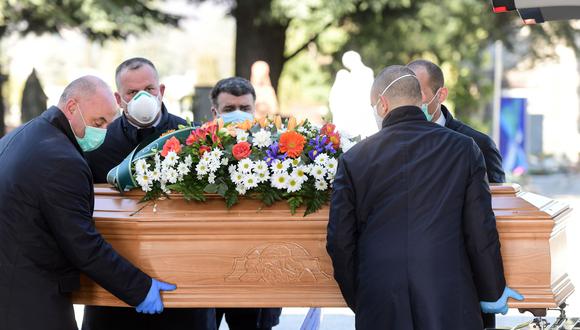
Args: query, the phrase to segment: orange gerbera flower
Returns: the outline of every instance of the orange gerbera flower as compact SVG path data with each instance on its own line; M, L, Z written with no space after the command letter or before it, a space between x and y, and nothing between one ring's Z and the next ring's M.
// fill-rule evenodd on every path
M305 137L295 131L289 131L284 133L280 136L279 145L280 152L287 153L288 157L295 158L299 157L303 150L306 141Z

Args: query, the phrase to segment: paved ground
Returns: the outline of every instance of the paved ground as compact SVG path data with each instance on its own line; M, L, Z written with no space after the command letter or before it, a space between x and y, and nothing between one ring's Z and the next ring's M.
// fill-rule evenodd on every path
M525 190L567 202L576 210L572 216L567 229L569 253L568 260L569 273L579 292L580 292L580 261L576 256L575 251L580 251L580 240L574 238L580 237L580 190L580 174L557 174L555 175L529 177L520 182ZM322 312L323 316L320 330L349 330L354 329L354 314L347 308L325 308ZM299 330L308 308L284 308L280 326L275 327L276 330ZM532 319L530 314L524 315L515 310L510 310L506 316L498 316L497 327L509 328ZM576 292L568 301L569 306L566 308L568 316L580 317L580 294ZM79 326L82 321L82 306L75 306ZM549 313L548 321L552 322L558 313L554 311ZM219 330L229 329L223 323Z

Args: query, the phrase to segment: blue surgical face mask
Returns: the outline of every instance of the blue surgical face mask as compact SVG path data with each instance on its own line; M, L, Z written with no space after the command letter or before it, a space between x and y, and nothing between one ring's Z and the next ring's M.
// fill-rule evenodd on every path
M243 122L247 120L251 120L250 121L254 120L254 116L250 113L237 109L237 110L229 112L221 113L220 116L223 119L224 123L238 123Z
M85 126L85 132L84 137L81 138L77 137L73 129L73 133L79 145L84 152L92 151L96 149L101 146L104 141L107 131L106 129L89 126L85 123L84 117L81 111L79 106L77 104L77 108L81 115L81 117Z
M441 89L442 88L439 88L433 97L428 103L424 103L421 105L421 109L423 112L427 120L428 121L432 121L433 117L438 110L440 109L439 106L437 108L433 114L431 114L428 112L428 108L430 104L434 101Z

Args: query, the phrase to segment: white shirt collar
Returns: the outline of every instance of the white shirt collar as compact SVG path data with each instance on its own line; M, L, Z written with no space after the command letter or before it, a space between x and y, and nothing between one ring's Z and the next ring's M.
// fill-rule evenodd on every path
M446 119L442 111L440 110L439 109L440 115L438 119L437 119L435 123L441 126L445 127L446 121Z

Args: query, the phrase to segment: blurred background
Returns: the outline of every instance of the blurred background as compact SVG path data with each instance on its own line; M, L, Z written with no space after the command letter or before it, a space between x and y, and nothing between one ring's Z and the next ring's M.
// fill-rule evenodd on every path
M343 66L340 59L347 50L359 52L364 64L377 73L387 65L405 64L414 59L424 58L439 64L443 68L450 95L446 104L457 118L492 136L501 149L508 181L521 183L525 189L580 206L580 78L580 22L571 20L525 26L517 14L494 14L490 2L478 0L115 0L0 0L0 135L37 116L48 106L55 104L67 83L82 75L92 74L100 77L114 87L114 70L126 58L138 56L147 57L156 65L166 89L164 100L170 112L192 120L209 111L208 93L219 79L235 75L250 79L250 66L259 59L270 64L270 79L278 98L280 114L287 116L292 115L319 123L330 119L329 94L337 73ZM573 222L570 229L580 234L580 228ZM338 314L352 320L352 315L339 310Z

